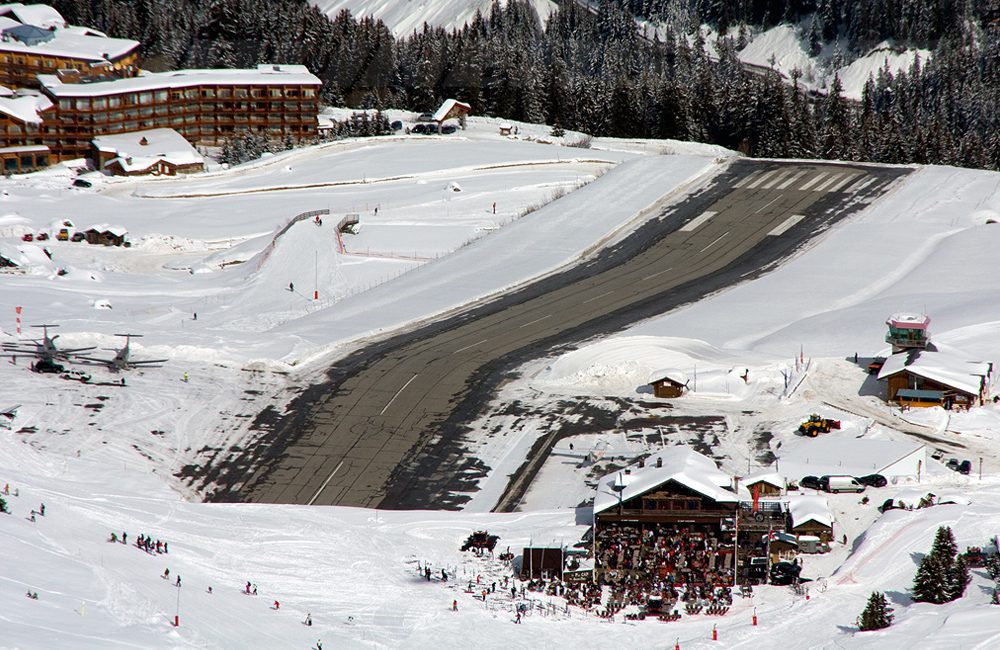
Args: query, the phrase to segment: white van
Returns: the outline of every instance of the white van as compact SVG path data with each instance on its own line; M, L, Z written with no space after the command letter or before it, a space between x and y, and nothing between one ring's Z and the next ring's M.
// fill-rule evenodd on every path
M826 491L833 493L844 492L853 492L860 493L865 491L865 486L857 481L854 477L845 475L828 475L820 478L821 487Z

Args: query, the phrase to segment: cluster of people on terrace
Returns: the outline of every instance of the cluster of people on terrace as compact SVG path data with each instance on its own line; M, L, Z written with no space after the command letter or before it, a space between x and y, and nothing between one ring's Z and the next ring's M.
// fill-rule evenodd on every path
M664 610L671 610L678 601L697 606L715 606L731 604L731 592L729 588L733 583L734 546L731 535L707 525L651 523L603 524L597 531L595 566L598 588L608 586L611 594L604 610L613 613L631 605L648 607L651 602L660 604Z

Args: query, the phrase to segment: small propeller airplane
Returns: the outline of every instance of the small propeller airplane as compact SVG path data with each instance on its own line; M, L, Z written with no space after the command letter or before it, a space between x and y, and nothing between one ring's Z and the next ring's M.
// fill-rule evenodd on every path
M96 346L68 349L58 348L55 342L61 335L49 336L48 329L58 327L54 324L43 324L39 325L32 325L33 328L41 328L44 336L40 339L25 339L26 342L34 344L30 346L23 342L5 342L2 346L3 351L9 355L24 354L33 355L42 361L53 363L58 360L67 361L83 352L94 350Z
M75 357L75 359L88 361L107 365L109 370L116 372L143 367L161 367L163 363L167 362L167 359L138 360L133 360L130 355L130 342L131 338L141 338L143 335L137 334L124 333L115 335L126 339L124 346L116 351L115 355L112 359L94 357L80 356Z

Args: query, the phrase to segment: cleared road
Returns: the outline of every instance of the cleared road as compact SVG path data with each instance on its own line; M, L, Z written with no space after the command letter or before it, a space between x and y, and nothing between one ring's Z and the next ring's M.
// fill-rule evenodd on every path
M757 273L792 253L803 242L881 192L886 185L909 170L843 165L776 163L738 161L708 188L671 208L623 242L580 267L536 283L498 301L450 319L395 338L348 357L330 370L331 383L311 389L293 405L299 413L278 421L253 460L255 468L251 476L228 476L215 500L399 508L449 508L461 504L462 474L473 470L476 462L463 456L460 437L509 370L526 360L597 334L615 331L641 318L664 312Z

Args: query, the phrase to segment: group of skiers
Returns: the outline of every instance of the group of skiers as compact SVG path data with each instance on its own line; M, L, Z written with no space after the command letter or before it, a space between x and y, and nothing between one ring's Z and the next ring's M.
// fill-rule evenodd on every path
M149 553L165 554L169 554L169 547L167 542L161 542L158 538L154 541L149 535L140 534L136 542L136 547ZM123 532L120 540L122 544L127 544L127 532ZM114 542L119 542L116 533L112 532L109 541Z

